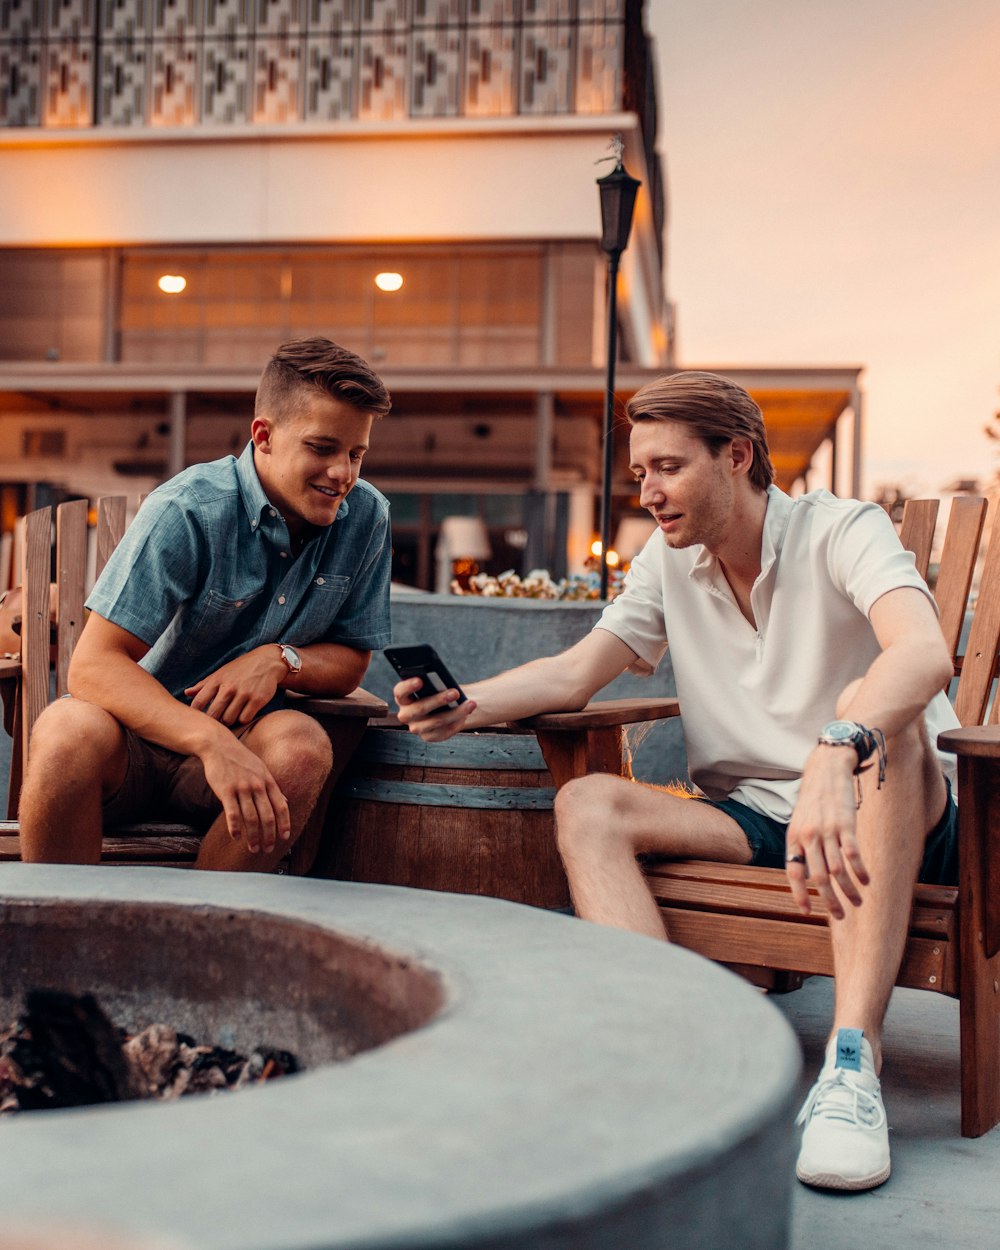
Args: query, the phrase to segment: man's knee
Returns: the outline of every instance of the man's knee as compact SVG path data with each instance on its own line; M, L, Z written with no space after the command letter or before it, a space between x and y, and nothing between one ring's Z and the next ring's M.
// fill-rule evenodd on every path
M557 793L554 806L557 840L561 854L571 853L586 849L595 850L608 849L620 843L627 832L627 824L623 818L628 782L609 774L589 774L565 783Z
M285 793L289 790L318 793L330 772L333 761L331 743L326 733L317 721L303 713L291 709L270 714L255 728L253 741L248 743L264 761Z
M55 759L74 776L80 774L99 776L125 752L125 732L118 721L101 707L77 699L65 698L54 701L44 709L33 726L30 744L30 759L39 763Z

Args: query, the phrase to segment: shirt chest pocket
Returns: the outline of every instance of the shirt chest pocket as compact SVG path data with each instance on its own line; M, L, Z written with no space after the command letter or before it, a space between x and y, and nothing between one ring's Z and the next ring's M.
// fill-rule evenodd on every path
M185 642L189 651L203 655L207 650L224 645L236 632L249 634L248 622L256 617L263 603L261 590L256 590L251 594L235 599L224 596L215 590L209 589L192 615L190 627L185 630Z

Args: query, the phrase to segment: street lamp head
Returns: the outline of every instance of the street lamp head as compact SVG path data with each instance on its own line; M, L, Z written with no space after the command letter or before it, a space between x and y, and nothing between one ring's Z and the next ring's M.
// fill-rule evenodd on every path
M597 180L600 196L602 231L601 248L610 256L618 256L627 248L636 198L641 182L627 173L622 162L622 145L620 136L616 136L616 140L612 145L615 150L616 166L612 172Z

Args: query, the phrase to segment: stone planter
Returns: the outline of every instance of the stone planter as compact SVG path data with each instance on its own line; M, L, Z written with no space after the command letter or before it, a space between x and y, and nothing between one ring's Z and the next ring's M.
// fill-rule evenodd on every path
M595 601L566 602L524 599L493 599L470 596L398 593L392 599L393 645L432 643L459 683L476 681L532 659L557 653L583 638L600 616L604 605ZM633 771L638 779L662 784L688 776L680 721L675 719L651 725L631 726L627 735L633 754ZM643 678L625 674L600 692L598 699L676 694L668 652L654 676ZM394 705L391 692L397 678L385 658L376 653L364 681L365 688Z

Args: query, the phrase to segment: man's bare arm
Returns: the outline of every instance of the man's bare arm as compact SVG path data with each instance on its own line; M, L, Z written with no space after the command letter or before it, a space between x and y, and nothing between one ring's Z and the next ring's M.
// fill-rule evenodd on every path
M914 588L900 588L881 597L872 607L870 619L882 650L870 666L841 716L881 732L889 740L923 714L930 700L944 688L952 673L952 663L933 607L922 592ZM829 882L835 881L846 899L855 906L861 903L861 892L847 869L848 864L862 887L870 880L856 840L855 753L846 748L816 745L805 764L798 799L787 833L788 844L806 856L810 875L835 917L843 916L843 906ZM805 864L789 863L787 872L794 897L803 913L809 911Z
M276 838L290 839L290 820L287 802L269 770L257 756L235 738L221 722L177 700L138 663L149 649L141 639L92 612L72 656L68 681L72 695L102 708L143 738L184 755L197 756L204 764L206 780L221 802L232 837L246 836L249 849L256 850L261 841L265 850L271 850Z
M371 653L332 643L320 643L295 648L302 662L300 673L293 674L283 660L278 643L268 643L255 648L227 663L184 692L192 698L192 706L229 725L249 723L273 697L279 687L310 695L333 697L348 694L357 688L367 669Z
M505 723L549 711L575 710L583 707L595 694L632 664L636 658L635 652L614 635L598 628L572 647L558 655L536 660L463 688L469 701L452 710L430 715L453 700L454 692L444 691L428 699L412 702L409 696L421 686L419 678L398 682L393 692L399 706L399 720L427 741L443 741L462 729Z

